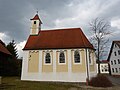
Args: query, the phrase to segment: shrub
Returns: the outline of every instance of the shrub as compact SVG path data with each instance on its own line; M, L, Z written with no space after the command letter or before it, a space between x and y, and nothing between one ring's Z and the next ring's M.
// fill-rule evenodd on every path
M89 80L89 84L90 86L99 87L109 87L113 86L113 85L109 79L104 75L99 74L95 77L91 78L90 82Z

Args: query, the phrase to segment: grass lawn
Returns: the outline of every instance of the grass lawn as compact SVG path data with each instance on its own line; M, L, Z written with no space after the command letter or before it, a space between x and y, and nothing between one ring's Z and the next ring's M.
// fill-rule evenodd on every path
M62 83L64 84L60 83L48 82L42 82L28 81L22 81L21 82L20 77L2 77L2 84L0 86L0 90L67 90L71 87L73 86L69 83L68 84Z
M48 82L44 82L30 81L22 81L21 82L20 77L2 77L2 84L0 84L0 90L120 90L120 86L116 86L108 88L102 88L87 86L83 84L79 84L67 83L62 83Z

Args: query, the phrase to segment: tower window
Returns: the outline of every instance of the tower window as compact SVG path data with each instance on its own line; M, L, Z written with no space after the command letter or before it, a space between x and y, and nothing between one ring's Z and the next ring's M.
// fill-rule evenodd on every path
M34 21L34 24L36 24L36 21Z

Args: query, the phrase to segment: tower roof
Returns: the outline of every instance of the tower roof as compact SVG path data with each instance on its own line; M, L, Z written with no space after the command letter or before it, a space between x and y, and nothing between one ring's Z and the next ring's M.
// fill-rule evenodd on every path
M34 16L35 17L29 20L39 20L42 25L42 21L40 19L38 14L37 14Z

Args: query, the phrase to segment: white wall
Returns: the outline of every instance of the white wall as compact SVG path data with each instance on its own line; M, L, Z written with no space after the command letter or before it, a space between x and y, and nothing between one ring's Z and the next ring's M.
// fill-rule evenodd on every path
M49 72L48 74L48 72L44 73L42 71L42 50L39 50L39 54L40 56L39 61L40 59L39 64L39 72L37 73L28 73L28 56L29 52L28 51L24 51L24 56L22 66L22 73L21 80L25 80L38 81L55 81L70 82L86 82L86 80L87 76L86 71L83 73L79 72L77 73L73 73L71 67L72 69L71 62L72 64L71 57L71 49L67 49L68 55L68 72L56 72L56 51L58 50L53 50L53 58L54 56L53 61L53 72ZM91 72L89 73L91 77L96 75L96 72ZM85 49L84 50L85 52Z
M109 64L110 63L111 74L114 75L120 75L120 64L118 64L118 59L120 59L120 55L118 55L118 50L120 50L120 48L117 46L116 48L114 43L113 49L111 55L110 60ZM117 56L115 56L114 52L116 52ZM116 61L116 65L114 61L114 59ZM112 60L113 64L112 66L111 62ZM116 67L118 71L117 73L116 71ZM113 71L114 68L114 73Z
M108 74L109 72L108 63L101 63L100 66L100 73ZM97 74L98 72L98 64L96 64L97 70ZM107 71L106 72L106 70L107 70Z

